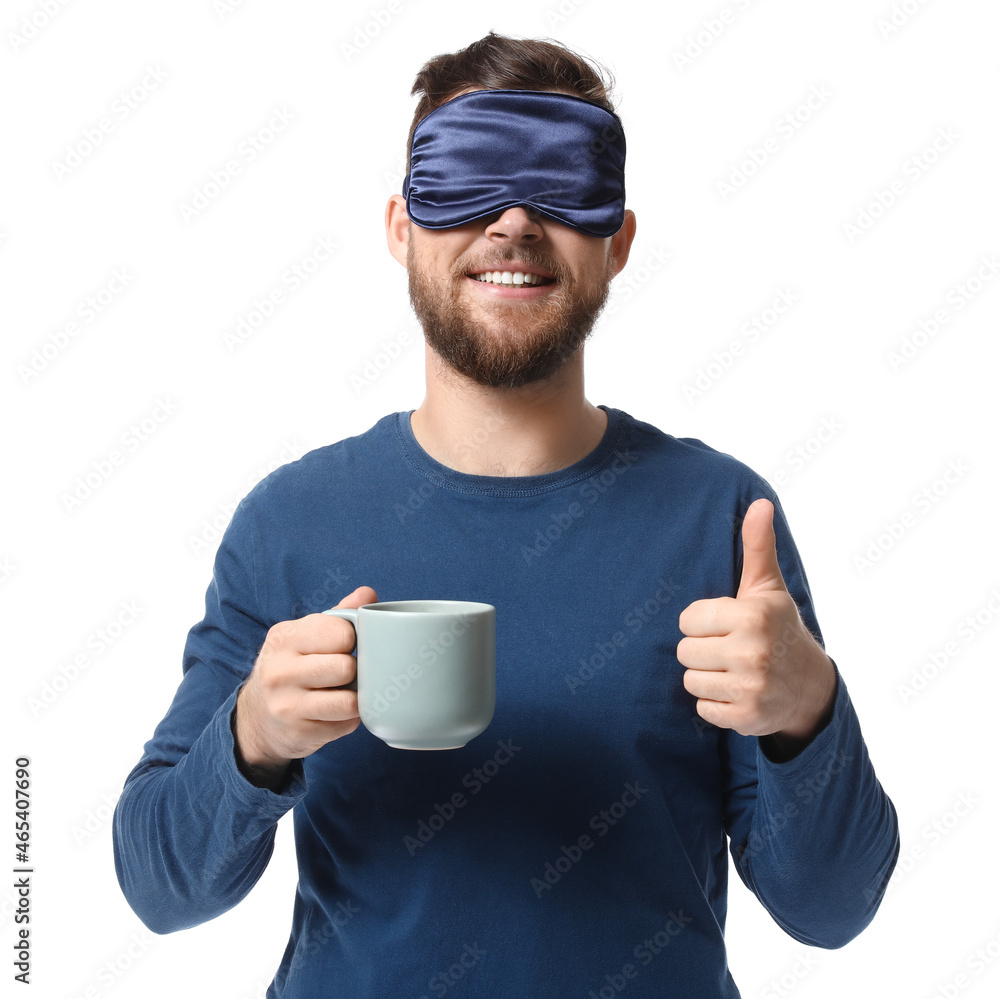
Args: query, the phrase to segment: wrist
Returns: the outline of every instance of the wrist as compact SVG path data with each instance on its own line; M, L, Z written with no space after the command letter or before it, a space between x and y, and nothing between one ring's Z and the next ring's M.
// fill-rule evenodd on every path
M238 770L254 786L276 791L283 783L291 761L274 757L266 752L260 745L246 704L245 687L238 694L231 721L234 757Z
M836 700L837 676L832 660L822 651L822 660L817 662L816 679L813 697L787 726L763 738L768 757L776 762L785 762L797 756L829 723L833 715Z

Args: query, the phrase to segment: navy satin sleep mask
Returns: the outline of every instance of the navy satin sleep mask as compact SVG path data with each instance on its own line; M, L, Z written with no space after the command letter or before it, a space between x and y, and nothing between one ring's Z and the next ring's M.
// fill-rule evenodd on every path
M515 205L529 206L541 214L588 235L606 237L615 234L624 222L624 132L620 118L588 100L559 93L509 90L481 90L455 97L422 118L414 132L409 170L402 186L409 218L421 228L438 229L452 227L495 214Z

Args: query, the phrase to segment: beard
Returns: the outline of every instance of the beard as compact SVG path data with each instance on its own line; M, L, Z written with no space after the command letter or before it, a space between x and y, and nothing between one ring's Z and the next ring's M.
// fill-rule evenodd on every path
M516 388L551 377L583 346L608 298L613 271L610 259L603 275L585 287L568 270L529 245L503 248L477 260L464 256L458 259L449 278L436 280L422 270L411 237L407 254L410 302L430 346L451 368L481 385L496 388ZM475 318L462 293L467 271L485 266L502 271L504 263L515 258L553 274L557 280L553 291L538 301L497 300L486 306L493 314L489 321Z

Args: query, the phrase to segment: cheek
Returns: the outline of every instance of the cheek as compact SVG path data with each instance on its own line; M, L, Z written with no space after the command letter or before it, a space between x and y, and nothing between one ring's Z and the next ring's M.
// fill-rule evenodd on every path
M563 245L557 248L565 261L572 261L572 267L578 280L583 280L582 275L596 275L607 276L613 261L609 246L610 240L599 240L570 231Z
M446 230L424 230L414 226L411 234L409 252L427 270L446 274L458 267L460 259L468 254L475 240L468 234L461 231L463 227Z

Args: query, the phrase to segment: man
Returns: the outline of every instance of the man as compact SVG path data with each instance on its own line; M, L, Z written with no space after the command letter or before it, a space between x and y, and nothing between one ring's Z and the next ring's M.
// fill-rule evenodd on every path
M289 943L269 997L526 996L739 996L725 961L727 838L737 871L779 924L798 940L824 948L845 945L874 917L899 850L895 812L873 772L844 682L823 649L806 579L776 496L751 469L695 440L676 440L616 409L589 404L583 391L583 345L630 250L636 219L624 206L624 138L597 71L562 46L490 36L456 54L436 58L421 69L404 194L392 196L385 215L389 250L408 270L411 300L426 334L427 393L418 410L387 416L364 434L315 451L265 478L241 503L219 549L204 618L189 634L178 695L126 784L115 815L116 864L122 889L139 916L157 933L192 926L228 909L246 895L268 862L277 820L293 807L300 876ZM341 596L339 607L410 597L491 602L498 610L497 710L489 730L457 751L392 750L358 725L353 628L322 611Z

